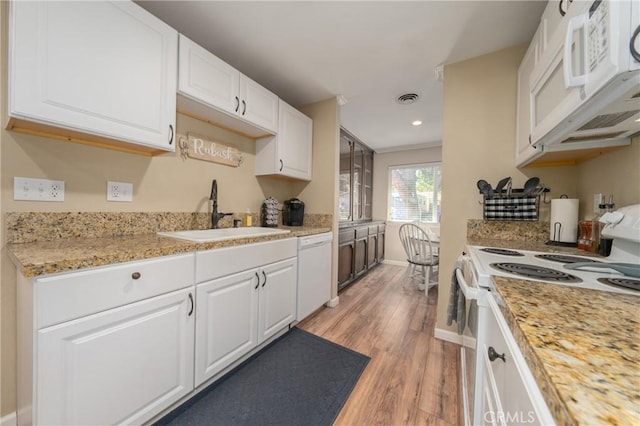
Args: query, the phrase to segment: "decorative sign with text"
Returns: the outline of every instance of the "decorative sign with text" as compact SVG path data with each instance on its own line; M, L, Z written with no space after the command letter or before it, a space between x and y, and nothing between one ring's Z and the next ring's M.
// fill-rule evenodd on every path
M237 167L241 164L243 159L242 155L238 149L216 142L208 140L201 136L191 133L187 133L187 139L181 138L180 143L180 147L183 158L187 157Z

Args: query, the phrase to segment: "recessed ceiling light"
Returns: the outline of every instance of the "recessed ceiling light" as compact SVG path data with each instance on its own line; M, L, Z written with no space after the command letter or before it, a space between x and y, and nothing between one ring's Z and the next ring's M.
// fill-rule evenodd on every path
M416 120L411 123L414 126L418 126L422 124L422 121L418 120Z

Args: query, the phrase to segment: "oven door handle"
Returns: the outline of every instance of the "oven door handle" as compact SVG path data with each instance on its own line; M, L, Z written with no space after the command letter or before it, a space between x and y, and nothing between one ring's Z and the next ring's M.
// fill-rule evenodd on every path
M455 272L458 283L461 289L467 300L478 300L478 288L470 287L467 283L464 277L462 270L458 267Z

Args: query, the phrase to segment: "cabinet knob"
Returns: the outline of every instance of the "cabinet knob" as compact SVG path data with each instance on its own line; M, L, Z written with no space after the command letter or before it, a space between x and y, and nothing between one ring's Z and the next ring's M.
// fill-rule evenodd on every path
M505 354L498 354L493 347L490 346L488 349L488 356L491 362L492 362L498 358L502 359L503 362L506 362L505 358Z
M132 273L131 277L133 278L131 279L137 280L141 277L141 273L139 272L134 272L135 273Z

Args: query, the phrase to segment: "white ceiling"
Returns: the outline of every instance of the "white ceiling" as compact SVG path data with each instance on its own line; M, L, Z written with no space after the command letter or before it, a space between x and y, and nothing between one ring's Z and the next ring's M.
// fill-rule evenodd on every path
M348 101L340 110L342 125L377 152L412 147L442 145L442 83L435 78L435 68L439 65L455 62L528 41L532 38L545 5L544 1L512 1L270 1L138 1L140 5L188 37L295 106L321 101L342 94ZM412 105L401 105L395 101L400 94L418 93L420 99ZM422 120L422 126L411 126L412 120Z

